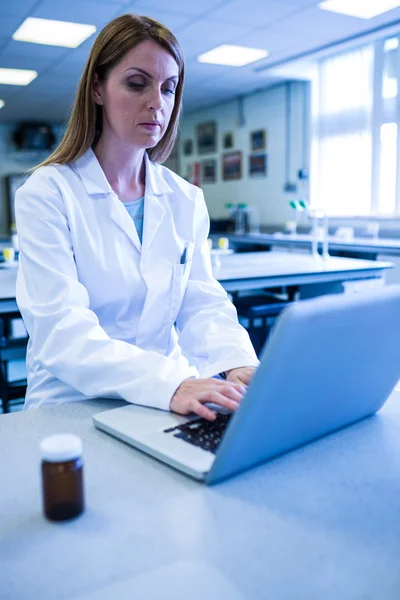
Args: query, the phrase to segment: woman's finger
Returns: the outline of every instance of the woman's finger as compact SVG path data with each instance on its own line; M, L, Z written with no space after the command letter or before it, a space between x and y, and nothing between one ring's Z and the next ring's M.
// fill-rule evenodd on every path
M242 397L246 391L245 387L239 378L239 384L237 381L231 380L228 381L224 380L215 380L216 383L218 387L225 389L229 388L232 389L236 390Z
M233 411L237 410L239 403L236 401L228 398L216 391L214 391L210 394L207 394L198 400L202 403L210 402L218 405L229 410L233 410Z
M244 387L242 386L233 386L228 383L224 383L226 384L221 388L222 389L218 388L218 392L231 399L237 401L235 402L240 402L242 399L246 391Z
M194 401L191 407L191 412L192 412L205 419L210 421L214 421L216 418L216 413L202 404L200 401L196 400L197 401Z

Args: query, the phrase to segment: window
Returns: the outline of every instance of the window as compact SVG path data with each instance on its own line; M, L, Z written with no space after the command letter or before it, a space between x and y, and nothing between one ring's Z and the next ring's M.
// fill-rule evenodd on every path
M398 80L396 72L396 64L399 41L397 37L385 40L383 45L384 59L383 72L382 93L383 99L386 100L397 97L398 91Z
M320 62L318 70L318 105L313 117L314 134L312 176L316 180L313 184L311 201L312 205L322 207L330 215L368 215L371 209L372 137L373 83L374 46L368 46Z
M380 213L389 215L395 213L396 207L396 182L397 160L397 131L398 127L396 123L386 123L381 126L380 131L380 176L379 203Z
M400 112L399 87L400 65L400 50L399 35L323 60L318 63L318 73L314 83L313 106L313 120L311 196L311 205L323 208L331 216L348 216L389 215L400 214L400 165L398 145L400 138L399 124Z

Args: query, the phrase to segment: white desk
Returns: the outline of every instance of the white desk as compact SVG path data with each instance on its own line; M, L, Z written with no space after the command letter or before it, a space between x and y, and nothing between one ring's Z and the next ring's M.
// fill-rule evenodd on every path
M101 410L123 405L119 401L101 400L73 403L0 416L0 599L6 600L198 600L398 600L400 587L400 396L397 392L378 415L212 488L200 484L96 429L92 426L92 415ZM83 438L87 510L78 520L60 524L49 523L42 517L39 467L39 442L42 437L60 431L75 432ZM183 591L178 577L169 580L162 569L189 561L204 568L215 569L232 587L232 594L213 595L214 582L204 578L187 582ZM159 594L160 580L167 592ZM146 582L135 578L147 575Z
M354 280L379 279L383 277L385 270L392 267L391 263L385 262L359 260L345 258L329 257L326 261L320 257L293 253L289 254L285 253L252 252L248 253L235 254L221 257L221 266L213 269L214 276L218 279L227 291L235 291L292 285L299 286L308 286L314 284L323 284L327 286L329 292L329 285ZM17 271L16 267L7 268L3 267L0 271L0 299L15 297L15 283Z
M221 266L213 269L214 275L227 291L235 291L276 287L283 286L301 286L322 285L326 286L327 292L331 291L330 286L353 280L382 279L385 270L392 267L392 263L335 257L324 258L305 254L269 252L250 252L248 253L240 253L221 257Z

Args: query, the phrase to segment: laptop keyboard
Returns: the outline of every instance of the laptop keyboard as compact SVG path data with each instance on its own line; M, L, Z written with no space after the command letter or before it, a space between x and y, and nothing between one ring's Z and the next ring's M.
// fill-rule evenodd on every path
M215 454L232 414L223 414L217 413L215 421L210 421L201 418L176 427L171 428L164 430L164 433L170 433L175 432L173 435L178 438Z

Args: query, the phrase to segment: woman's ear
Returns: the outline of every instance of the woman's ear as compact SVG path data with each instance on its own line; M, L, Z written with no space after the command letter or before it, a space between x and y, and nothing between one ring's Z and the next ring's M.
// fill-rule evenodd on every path
M94 75L94 80L92 94L93 100L96 104L101 105L103 105L103 102L101 94L101 92L100 83L97 72Z

